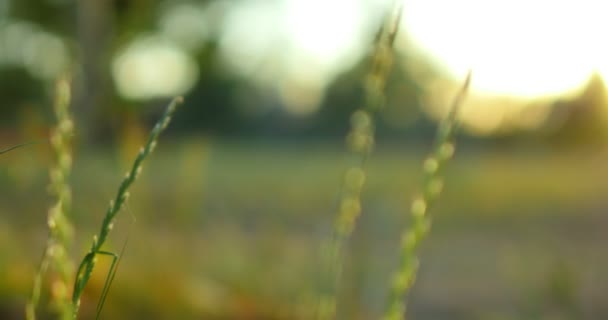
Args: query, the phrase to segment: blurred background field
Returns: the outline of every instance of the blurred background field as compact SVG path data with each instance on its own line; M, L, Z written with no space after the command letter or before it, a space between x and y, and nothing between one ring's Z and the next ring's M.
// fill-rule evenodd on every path
M321 243L331 224L332 207L344 165L344 153L334 145L218 142L198 140L176 141L165 147L149 162L141 182L135 187L128 211L120 219L111 245L118 251L128 232L131 237L108 302L106 318L127 318L191 319L200 318L271 319L310 318ZM431 238L424 247L422 272L413 295L412 313L420 318L447 319L514 319L577 318L601 319L607 312L602 301L608 288L604 270L608 263L603 253L606 234L605 195L608 180L600 169L607 156L605 152L576 152L525 150L514 148L484 148L462 151L449 168L445 195L434 212L435 222ZM349 318L376 318L383 307L389 274L394 266L400 229L405 225L410 198L420 174L423 147L408 145L381 146L369 166L369 186L364 196L363 218L352 243L344 291ZM2 194L3 229L2 236L2 292L5 317L17 317L31 284L31 278L43 247L45 235L46 174L43 162L31 160L34 153L44 155L44 150L25 150L5 157L2 181L7 186ZM77 158L74 176L75 220L79 227L75 255L82 255L125 168L112 151L90 150ZM93 304L104 281L101 270L88 290ZM132 224L129 214L133 214L138 221Z
M351 113L363 104L361 82L369 67L368 54L388 1L307 0L241 1L139 1L0 0L0 149L24 141L46 138L52 125L52 82L68 69L72 74L76 130L73 178L74 264L81 260L125 171L170 96L183 94L186 100L131 192L127 210L120 213L108 249L117 253L129 239L102 316L107 319L313 319L321 269L321 249L330 234L343 173L352 159L344 143ZM443 116L465 70L473 68L472 91L463 108L455 158L446 169L444 193L432 213L434 223L429 239L423 244L421 272L411 295L411 319L607 319L608 261L604 245L608 239L608 172L604 169L608 156L608 109L604 80L608 58L602 39L601 5L591 1L536 2L532 7L523 2L472 1L406 1L394 69L387 89L388 106L378 113L376 147L370 159L361 218L349 247L345 273L340 292L340 319L379 319L386 305L390 276L397 264L400 231L409 224L409 205L422 177L421 164L431 147L437 119ZM46 217L51 200L47 188L51 154L48 145L41 144L0 155L0 319L20 319L47 238ZM92 318L109 262L102 257L84 296L82 319Z

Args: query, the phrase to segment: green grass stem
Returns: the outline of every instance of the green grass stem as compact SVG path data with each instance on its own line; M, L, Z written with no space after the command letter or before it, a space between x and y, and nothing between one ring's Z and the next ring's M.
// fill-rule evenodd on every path
M41 143L41 141L35 141L31 142L28 142L19 144L0 150L0 155L4 154L9 152L29 145Z
M171 102L162 116L152 130L146 144L142 147L133 163L131 170L127 173L120 185L113 201L111 201L104 218L98 235L94 237L92 245L89 251L83 259L78 269L74 286L72 299L73 309L73 318L76 319L78 314L81 296L86 285L92 274L96 261L95 256L99 253L103 253L102 248L109 234L113 227L114 218L124 205L129 196L129 188L135 181L142 170L142 165L144 161L154 149L160 135L167 127L178 105L184 100L180 97L175 99Z
M376 115L386 104L385 90L393 62L394 54L393 49L394 41L398 32L402 11L402 1L395 1L394 6L383 23L374 49L372 53L372 65L364 83L364 105L354 112L351 117L351 127L347 137L347 145L353 156L353 162L345 173L338 202L332 237L325 248L324 267L322 278L322 290L317 308L317 319L326 320L335 318L337 306L337 294L343 266L344 254L344 248L352 233L361 212L361 194L365 184L367 160L372 152L374 143L374 126Z
M430 155L423 163L424 175L421 192L413 200L411 206L412 221L410 227L404 230L401 240L400 260L398 268L393 277L389 299L389 305L384 317L385 320L399 320L406 319L407 296L414 283L419 265L418 252L421 244L430 231L432 220L428 212L442 190L443 182L441 175L446 163L451 159L455 151L454 134L458 126L457 119L461 105L470 85L471 73L469 72L460 90L454 99L448 114L440 123L437 131L435 145Z
M40 299L43 278L50 267L58 275L52 284L51 303L57 313L59 319L68 320L71 316L71 303L68 289L72 279L73 267L68 255L68 251L73 233L73 229L68 217L71 205L71 189L68 181L70 176L72 164L71 144L74 128L71 116L69 112L71 89L69 80L65 77L57 81L55 87L55 93L54 112L57 123L51 134L50 142L55 158L55 165L51 167L49 172L50 180L49 191L56 201L49 210L47 221L49 233L48 239L41 263L35 276L32 292L26 307L26 319L32 320L36 318L35 311Z

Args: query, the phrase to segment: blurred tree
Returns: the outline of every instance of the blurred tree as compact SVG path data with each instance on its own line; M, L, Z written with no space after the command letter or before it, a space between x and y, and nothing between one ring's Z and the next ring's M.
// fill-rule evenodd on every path
M416 137L430 137L434 135L435 124L421 113L422 107L421 100L424 90L419 84L422 80L419 75L414 76L409 67L409 59L417 59L403 53L395 60L393 69L387 85L388 96L386 106L380 113L379 119L376 123L376 129L379 137L388 138L392 136L400 137L404 134L412 135ZM369 67L368 59L363 59L353 68L345 72L332 82L328 90L322 107L316 117L316 125L314 130L325 135L330 134L343 136L348 129L349 124L348 120L351 113L363 103L363 85L362 80ZM434 70L424 70L425 76L432 77Z
M75 13L75 6L74 1L52 1L48 0L44 1L38 0L9 0L9 17L32 22L44 27L48 31L70 37L73 36L76 29L74 21Z
M0 95L2 98L2 106L0 109L0 124L3 128L19 126L15 121L20 109L25 105L38 106L41 110L44 103L44 99L45 92L43 84L31 77L26 71L21 68L12 67L14 68L6 68L0 72Z
M98 0L76 2L77 10L76 27L77 33L76 38L78 50L80 72L75 76L74 104L73 108L79 127L80 140L85 142L93 136L98 129L96 120L103 105L107 105L109 93L110 78L109 73L109 45L113 30L113 10L111 1Z
M186 3L205 9L203 4L222 1L218 0L191 1L187 0L162 1L156 0L11 0L8 7L8 17L31 22L45 30L61 36L70 44L74 75L74 112L77 118L80 140L110 136L114 132L125 132L124 126L134 126L139 118L155 119L160 109L145 107L156 104L160 101L137 102L119 96L114 88L110 72L113 58L124 46L146 33L162 34L162 16L174 6ZM349 125L348 117L362 102L362 79L369 66L367 59L363 59L334 79L328 86L318 112L302 116L289 113L283 104L280 91L275 87L261 85L224 69L219 49L223 18L220 10L214 11L208 37L189 52L199 65L199 82L186 98L187 105L178 116L176 130L200 132L222 135L289 137L343 137ZM388 106L380 114L377 124L378 138L384 140L395 137L401 140L406 134L409 139L428 138L433 134L435 124L420 112L425 88L420 85L437 74L437 70L429 67L426 58L408 50L397 59L389 84ZM590 81L585 91L573 99L563 99L555 103L548 127L550 139L559 144L577 144L583 141L603 141L606 137L606 100L603 80L596 75ZM5 107L0 110L3 121L10 122L16 115L15 110L28 101L37 101L44 105L48 104L49 97L45 97L44 85L16 67L9 67L0 72ZM502 135L499 139L511 139L517 135L512 133Z
M559 100L554 104L552 117L550 119L549 124L552 128L550 136L551 141L559 145L566 146L604 143L608 137L608 116L607 112L608 102L604 81L600 76L596 74L591 77L586 87L580 94L573 98Z

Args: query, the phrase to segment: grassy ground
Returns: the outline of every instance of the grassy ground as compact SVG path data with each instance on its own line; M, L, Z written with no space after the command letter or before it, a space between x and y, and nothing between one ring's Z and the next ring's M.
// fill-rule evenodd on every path
M119 251L127 234L131 236L103 314L105 319L309 319L314 305L314 293L319 270L319 247L331 229L333 207L346 159L341 144L253 144L193 139L186 141L165 141L147 164L141 179L133 189L128 212L122 212L108 250ZM412 319L602 319L608 317L608 309L603 302L608 292L607 259L603 245L608 240L605 196L608 192L608 173L603 169L608 153L601 151L502 150L473 149L460 151L447 169L446 192L433 212L435 225L423 250L421 274L412 294ZM420 164L428 147L381 146L371 159L367 188L363 197L363 215L352 241L341 298L343 319L377 319L384 307L390 273L396 265L399 231L407 222L407 207L421 175ZM0 159L0 272L0 317L19 320L45 240L45 218L49 200L45 190L47 157L44 147L16 152ZM77 239L73 254L80 259L86 250L108 203L130 160L113 151L97 149L79 152L75 160L74 193ZM92 310L105 278L101 263L84 297L83 318Z

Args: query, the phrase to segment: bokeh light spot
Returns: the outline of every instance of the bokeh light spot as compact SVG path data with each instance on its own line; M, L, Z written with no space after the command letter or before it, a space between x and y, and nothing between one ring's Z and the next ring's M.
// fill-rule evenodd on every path
M112 73L118 90L121 95L130 99L146 99L182 95L192 88L198 79L198 66L195 60L179 47L161 37L147 36L135 40L116 57L113 63Z

